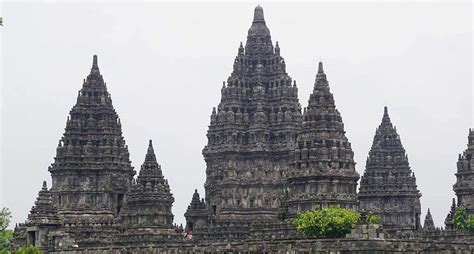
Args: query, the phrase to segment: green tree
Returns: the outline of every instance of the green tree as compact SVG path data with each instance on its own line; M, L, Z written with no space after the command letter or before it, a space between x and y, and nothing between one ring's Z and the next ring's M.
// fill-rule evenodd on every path
M305 236L327 238L341 238L350 232L355 226L360 217L358 212L348 209L340 208L342 207L330 207L311 211L306 211L298 214L297 218L293 222L293 224L296 228L297 232L304 234Z
M453 223L455 227L456 228L470 234L474 234L474 215L470 214L468 214L465 208L461 207L456 210L453 217Z
M370 224L380 224L381 220L381 217L377 214L372 212L368 212L366 216L367 216L367 220L366 222Z
M42 254L42 252L36 247L31 245L27 247L22 247L16 250L15 254Z
M10 223L11 219L11 213L8 208L5 207L0 210L0 254L9 253L10 249L10 243L13 237L13 231L7 228Z

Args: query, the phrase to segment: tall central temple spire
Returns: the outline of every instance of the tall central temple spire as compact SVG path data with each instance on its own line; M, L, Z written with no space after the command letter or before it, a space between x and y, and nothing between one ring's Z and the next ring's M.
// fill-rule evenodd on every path
M208 143L202 151L207 164L206 195L206 200L212 215L220 219L242 219L252 221L262 219L277 219L279 209L283 203L281 199L285 194L284 184L289 152L293 147L297 135L301 126L301 107L298 101L296 84L286 72L285 62L280 55L280 50L274 50L269 31L265 23L262 7L256 6L254 13L254 18L250 27L245 48L241 44L234 62L233 71L221 90L222 97L217 109L213 109L208 134Z

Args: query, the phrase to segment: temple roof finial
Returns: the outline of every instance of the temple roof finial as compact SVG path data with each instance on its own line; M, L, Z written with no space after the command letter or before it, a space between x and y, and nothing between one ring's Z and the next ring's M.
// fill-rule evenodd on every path
M147 152L147 158L149 158L151 156L155 157L154 156L154 150L151 138L149 141L149 144Z
M391 123L391 122L388 112L388 107L386 106L384 106L384 112L382 120L382 124L384 123L389 124L387 123Z
M324 72L323 67L323 63L321 62L319 62L318 67L318 71L316 75L316 81L315 86L319 87L319 89L323 89L325 90L329 89L329 87L326 75Z
M155 164L156 162L156 157L154 151L154 150L151 138L149 141L149 145L147 151L147 153L145 157L145 163L150 163Z
M47 182L45 181L43 181L42 185L42 189L45 190L47 190Z
M323 66L323 64L320 60L318 67L318 73L324 73Z
M93 55L93 61L91 70L91 74L101 74L99 73L98 60L97 55Z
M93 58L93 67L98 67L98 60L97 55L94 55Z
M254 17L253 22L265 22L264 17L263 8L259 5L258 4L254 11Z

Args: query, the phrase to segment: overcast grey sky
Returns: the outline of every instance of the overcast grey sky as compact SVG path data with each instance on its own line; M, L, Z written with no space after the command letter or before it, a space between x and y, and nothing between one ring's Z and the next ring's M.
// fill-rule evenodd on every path
M230 3L167 3L147 2L61 3L52 1L43 3L2 1L0 12L4 19L4 26L0 27L1 47L1 192L0 206L7 206L13 211L13 223L24 221L44 180L51 181L47 167L52 163L58 141L62 136L69 111L74 104L83 79L89 73L93 54L98 54L100 68L122 123L124 136L129 147L133 166L138 170L145 157L148 139L153 139L156 153L175 198L173 209L176 223L184 223L183 215L196 187L202 194L205 177L205 165L201 152L207 141L205 136L212 108L219 103L221 83L229 76L240 41L245 42L256 2ZM298 83L300 104L305 107L313 86L318 60L322 61L355 154L358 172L362 175L375 130L382 118L383 106L387 105L393 122L397 127L421 192L423 217L430 207L437 226L441 226L450 207L458 154L466 148L468 129L473 126L472 51L472 2L466 1L453 4L428 2L420 3L397 2L387 3L283 3L261 2L273 41L278 41L290 75Z

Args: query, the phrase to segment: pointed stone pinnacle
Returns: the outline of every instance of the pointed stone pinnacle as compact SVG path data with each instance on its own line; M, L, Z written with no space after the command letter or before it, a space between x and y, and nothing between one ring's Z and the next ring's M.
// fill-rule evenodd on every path
M94 55L93 58L93 67L98 67L98 60L97 55Z
M257 22L265 22L264 17L263 8L259 5L258 4L254 11L254 17L253 21L254 23Z
M386 105L384 108L384 112L382 120L382 124L391 124L391 122L388 112L388 108Z
M47 190L47 182L45 181L43 181L42 185L42 189L45 190Z
M329 89L329 86L327 80L326 74L324 73L323 64L322 62L319 62L318 67L318 71L316 75L316 80L315 87L317 86L321 88L322 86L325 90Z
M321 62L319 62L318 67L318 73L324 73L323 67L323 63Z
M93 57L93 61L91 69L91 72L89 73L94 74L98 74L100 75L98 64L98 60L97 55L94 55Z
M147 157L153 155L154 155L154 150L151 138L149 141L149 144L147 152Z

